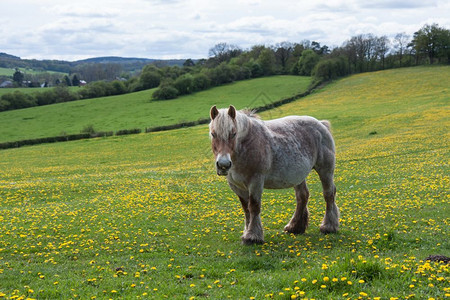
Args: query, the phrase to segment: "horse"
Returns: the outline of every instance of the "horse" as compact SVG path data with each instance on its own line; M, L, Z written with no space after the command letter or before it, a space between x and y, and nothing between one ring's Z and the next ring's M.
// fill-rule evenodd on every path
M252 111L244 110L239 112L231 104L228 109L218 109L214 105L210 110L209 134L214 155L217 175L226 176L229 187L239 197L245 217L245 224L243 234L241 238L244 245L263 244L264 240L263 230L260 214L263 189L281 189L293 187L295 191L296 201L296 209L291 219L284 229L287 233L303 234L308 226L309 212L307 206L309 195L306 178L313 168L318 174L322 185L326 206L326 212L319 229L324 234L337 232L339 227L339 209L335 202L336 194L336 187L334 183L335 157L335 145L331 132L331 126L329 121L321 121L309 116L289 116L278 119L263 121Z

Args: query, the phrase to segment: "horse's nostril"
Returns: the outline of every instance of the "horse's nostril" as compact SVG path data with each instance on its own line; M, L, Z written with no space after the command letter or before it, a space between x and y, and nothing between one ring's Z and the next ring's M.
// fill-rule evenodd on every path
M223 170L227 170L230 169L232 164L231 161L220 161L220 160L216 162L217 167Z

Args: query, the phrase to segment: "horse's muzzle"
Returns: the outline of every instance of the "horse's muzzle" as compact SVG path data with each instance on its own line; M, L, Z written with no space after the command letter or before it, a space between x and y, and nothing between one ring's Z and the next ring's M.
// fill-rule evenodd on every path
M217 174L220 176L225 176L227 175L230 168L231 168L232 164L231 160L228 159L224 157L220 157L216 162L216 166Z

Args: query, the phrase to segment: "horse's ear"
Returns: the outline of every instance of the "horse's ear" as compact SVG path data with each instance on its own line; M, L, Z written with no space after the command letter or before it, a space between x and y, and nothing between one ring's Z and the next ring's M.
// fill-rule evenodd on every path
M211 106L210 114L211 120L214 120L217 116L219 113L219 112L217 108L215 104L212 108Z
M235 119L236 115L236 110L234 106L232 105L231 104L228 111L228 115L233 119Z

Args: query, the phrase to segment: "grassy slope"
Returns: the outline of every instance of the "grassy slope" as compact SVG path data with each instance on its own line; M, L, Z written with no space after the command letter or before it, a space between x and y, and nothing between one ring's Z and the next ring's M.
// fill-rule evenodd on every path
M36 71L31 69L29 69L20 68L18 69L27 74L31 74L34 75L42 73L58 73L62 75L60 76L67 75L67 73L52 71L48 71L44 72L40 71ZM0 75L7 76L13 76L15 69L11 68L4 68L0 67Z
M65 131L67 134L78 133L87 125L93 125L96 130L103 131L114 131L124 129L141 128L173 124L182 121L192 121L208 117L208 109L214 104L225 106L233 103L239 108L260 106L278 100L292 96L305 91L310 82L310 78L294 76L276 76L239 82L200 92L168 101L150 101L153 90L149 90L130 94L65 103L0 113L0 142L58 135Z
M0 151L0 258L0 295L39 298L133 298L140 297L185 299L189 297L218 299L251 297L285 299L291 296L325 299L412 297L416 299L443 298L448 294L448 265L424 263L423 259L432 253L450 256L449 235L449 166L449 67L413 68L358 75L341 80L306 98L262 114L263 119L292 114L307 114L331 120L338 151L336 177L342 226L338 234L324 236L317 230L325 209L317 176L310 176L310 227L305 235L293 236L281 232L294 211L293 190L264 191L262 217L265 232L266 245L245 247L238 242L244 223L240 205L223 178L218 178L214 173L206 126L173 131L45 145Z

